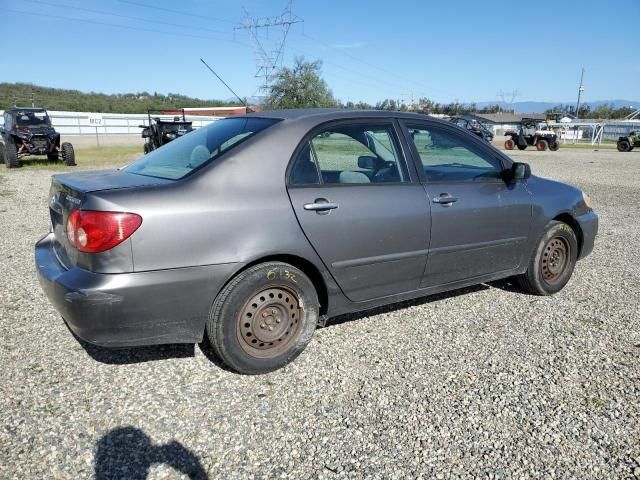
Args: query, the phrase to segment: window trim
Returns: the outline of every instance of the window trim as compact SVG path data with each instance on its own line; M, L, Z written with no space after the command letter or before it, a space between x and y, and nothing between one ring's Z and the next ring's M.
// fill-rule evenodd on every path
M502 167L503 171L508 170L511 165L511 161L506 159L503 155L474 134L459 130L461 127L423 120L417 120L401 118L399 122L402 130L402 134L410 152L421 183L424 184L439 184L443 183L450 184L462 183L466 184L472 182L469 180L433 180L429 179L424 169L420 155L409 133L409 125L423 127L428 130L434 129L443 131L459 139L464 146L468 146L471 151L482 157L486 156L499 162ZM476 181L473 183L505 183L504 178L488 178L481 181Z
M287 188L319 188L352 187L414 185L420 182L419 173L415 168L414 160L411 157L411 153L406 150L407 145L402 130L395 117L356 117L358 118L332 120L321 123L315 126L306 133L298 144L289 160L285 173L285 184ZM358 124L375 125L385 125L390 127L392 134L395 138L396 145L399 156L399 161L404 163L409 178L403 182L356 183L325 183L321 173L320 167L316 157L315 150L311 141L317 134L326 129L338 125L360 125ZM320 183L310 184L292 184L291 177L294 163L307 142L309 142L319 178Z

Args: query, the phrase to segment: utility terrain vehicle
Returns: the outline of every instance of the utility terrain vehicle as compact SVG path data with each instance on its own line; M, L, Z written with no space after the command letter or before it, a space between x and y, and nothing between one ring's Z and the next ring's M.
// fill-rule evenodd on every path
M544 121L530 118L523 118L517 131L512 130L506 131L504 135L510 137L506 140L504 145L506 150L512 150L516 147L520 150L524 150L529 146L535 146L538 151L545 151L548 149L552 151L558 150L560 146L557 135L552 131ZM542 123L547 125L540 130L539 126Z
M482 123L476 119L462 116L451 117L450 121L455 124L470 131L484 140L491 143L494 137L494 135L491 130Z
M145 138L144 151L144 155L192 131L192 122L186 121L183 109L182 111L182 120L180 116L176 116L171 120L162 120L159 116L151 117L152 113L162 113L162 111L156 110L148 110L148 125L139 125L142 130L142 138Z
M640 147L640 134L634 131L630 131L628 136L620 136L617 142L617 147L618 151L623 152L629 152L636 147Z
M71 143L65 142L60 144L60 135L53 127L46 110L41 108L14 107L4 111L4 125L0 127L0 157L4 162L7 168L17 167L21 159L26 156L41 155L46 155L49 161L57 161L61 158L65 165L71 166L76 165L74 149Z

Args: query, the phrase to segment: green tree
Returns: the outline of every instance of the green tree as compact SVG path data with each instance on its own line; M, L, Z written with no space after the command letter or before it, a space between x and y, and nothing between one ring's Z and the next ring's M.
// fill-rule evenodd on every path
M303 57L296 57L292 68L284 67L280 69L276 75L275 80L270 86L265 103L265 109L304 108L337 107L338 103L326 83L321 77L321 61L305 62Z

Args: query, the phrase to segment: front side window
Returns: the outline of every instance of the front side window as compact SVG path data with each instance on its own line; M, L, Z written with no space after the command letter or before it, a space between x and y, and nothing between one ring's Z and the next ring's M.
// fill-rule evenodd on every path
M339 125L328 128L316 134L302 148L294 163L291 173L290 182L294 185L323 183L324 184L361 184L409 182L409 177L391 124L379 124L373 125L357 124L355 125Z
M426 175L429 181L483 181L501 178L503 168L500 160L481 151L461 136L440 128L415 125L408 125L408 130L419 156Z
M276 119L243 117L220 120L205 127L189 133L153 151L128 166L123 170L131 173L173 180L181 179L193 171L211 162L248 138L278 122Z

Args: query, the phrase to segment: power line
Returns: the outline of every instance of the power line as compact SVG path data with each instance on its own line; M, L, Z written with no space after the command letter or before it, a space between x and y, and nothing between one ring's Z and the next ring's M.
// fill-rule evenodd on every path
M235 40L231 40L217 37L193 34L172 32L125 25L73 17L62 16L17 10L15 9L5 9L2 11L6 12L19 13L19 14L52 18L59 20L67 20L113 27L137 31L142 31L182 37L197 38L201 39L232 43L251 48L250 45L239 42Z
M425 85L413 79L408 78L374 64L366 61L341 49L334 47L319 39L311 36L304 32L300 35L308 39L316 42L327 48L329 48L353 60L365 65L402 80L419 86L424 89ZM446 92L442 90L434 88L429 89L442 93L450 94L450 92Z
M116 0L122 3L125 3L142 7L147 9L151 9L168 12L174 14L193 17L197 18L210 20L222 22L224 23L235 24L236 22L230 20L214 17L203 16L198 14L194 14L183 11L170 9L144 3L138 2L131 0Z
M99 10L89 9L87 8L64 4L54 3L42 0L23 0L23 1L56 7L62 7L90 13L94 13L112 16L127 19L135 20L150 23L154 23L181 28L185 28L206 31L212 33L217 33L226 34L227 32L189 25L166 22L158 20L151 20L146 18L126 15Z

